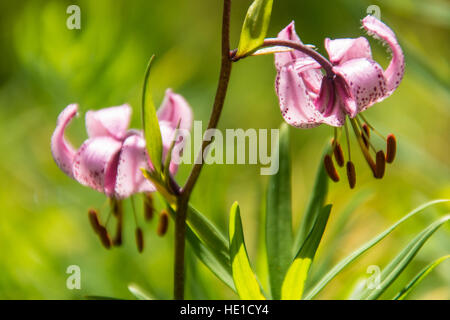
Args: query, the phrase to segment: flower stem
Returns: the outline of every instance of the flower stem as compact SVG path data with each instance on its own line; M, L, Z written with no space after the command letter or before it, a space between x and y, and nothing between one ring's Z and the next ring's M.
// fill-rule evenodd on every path
M277 46L288 47L301 52L309 56L319 63L323 68L329 78L334 78L335 74L332 69L333 67L332 63L315 50L309 46L290 40L283 40L275 38L269 38L265 39L263 43L258 49L261 49L267 47ZM234 49L230 54L230 56L235 57L236 52ZM240 59L245 58L245 57L237 57L232 61L236 61Z
M175 219L175 250L174 273L174 300L180 300L184 299L184 268L186 221L189 198L201 172L203 165L203 154L210 142L204 139L202 143L202 147L197 157L198 161L196 161L184 187L182 189L177 201L177 207ZM230 22L231 0L224 0L222 27L221 67L220 72L219 81L212 111L208 125L208 129L216 128L223 108L230 78L232 62L229 55L230 50L229 37Z

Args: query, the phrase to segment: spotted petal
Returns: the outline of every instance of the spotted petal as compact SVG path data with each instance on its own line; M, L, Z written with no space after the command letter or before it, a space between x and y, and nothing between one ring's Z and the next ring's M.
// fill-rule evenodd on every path
M66 128L70 122L75 116L77 114L78 106L75 104L70 104L61 112L58 118L56 128L52 136L51 141L51 151L54 159L56 163L64 173L73 178L72 165L76 152L73 146L65 139L64 134Z
M306 85L292 64L281 68L278 74L276 82L276 89L279 100L281 112L283 117L288 124L300 128L311 128L319 125L322 121L322 117L313 104Z
M354 39L349 38L332 40L328 38L325 39L325 47L328 53L330 60L333 64L340 64L352 59L365 58L372 59L370 45L366 38L362 37Z
M387 89L382 67L374 61L369 59L362 58L360 59L353 59L346 62L333 68L334 72L345 80L345 85L350 89L351 97L356 103L358 112L363 111L381 99L385 97ZM353 117L357 114L355 113L349 115Z
M368 33L378 39L380 39L384 42L388 44L392 52L392 58L388 67L384 72L384 76L386 79L387 88L386 97L392 94L393 91L397 88L401 81L403 77L405 65L404 56L401 48L399 44L393 31L387 26L375 17L369 15L362 20L362 24L364 28L368 31Z
M96 111L88 111L86 114L86 126L88 134L90 138L105 136L111 137L118 140L122 140L125 136L130 122L131 114L131 107L125 103L124 105L106 108Z
M146 192L152 192L156 190L154 186L146 179L144 177L141 171L141 167L147 170L151 169L145 145L145 141L141 135L137 134L133 134L126 138L123 144L119 159L117 171L117 177L115 185L115 196L119 198L125 198L135 193Z
M113 195L116 181L117 167L122 143L110 137L97 137L86 140L75 155L73 166L73 174L75 179L80 183L86 186L88 186L109 196Z

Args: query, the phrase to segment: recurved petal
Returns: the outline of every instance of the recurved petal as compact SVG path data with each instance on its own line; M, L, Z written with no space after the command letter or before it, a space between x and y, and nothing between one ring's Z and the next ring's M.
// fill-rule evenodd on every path
M58 117L56 127L51 139L51 151L54 159L56 163L64 173L73 178L72 168L72 164L76 151L70 143L65 139L64 135L65 129L70 122L77 113L78 108L77 104L70 104L62 111Z
M174 129L177 127L179 120L180 122L180 129L190 130L192 123L193 119L192 110L190 106L187 102L181 95L174 93L171 89L167 89L165 95L163 102L157 113L158 119L165 122L169 123L170 127Z
M86 126L89 137L91 138L103 136L108 136L121 141L125 136L130 122L131 114L131 107L125 103L124 105L106 108L96 111L88 111L86 114Z
M300 128L310 128L319 125L322 121L322 117L316 109L311 99L307 88L302 78L292 65L287 65L278 72L276 83L276 89L279 100L281 112L283 117L288 124Z
M384 70L384 75L386 79L387 89L386 96L388 96L397 88L401 81L403 77L405 65L403 52L399 44L393 31L387 26L382 22L373 16L369 15L362 20L363 27L367 30L369 34L378 39L380 39L384 42L388 44L392 53L392 58L389 65L385 71Z
M139 135L131 135L125 139L120 154L117 171L117 177L115 185L115 196L119 198L125 198L135 193L146 192L151 192L155 191L155 187L146 179L144 177L142 173L141 168L148 170L150 170L149 158L148 158L145 145L145 140Z
M80 183L110 196L114 193L114 189L117 173L117 169L121 147L122 143L110 137L96 137L86 140L75 155L73 166L73 174L75 179Z
M340 39L336 39L332 40L328 38L325 39L325 47L328 53L330 60L334 64L340 64L352 59L365 58L372 59L370 45L366 38L361 37L354 39L350 38Z
M297 59L306 57L303 53L294 50L289 52L276 53L274 54L275 58L275 65L277 70L288 64L293 62ZM300 39L295 30L295 24L293 20L289 25L282 30L278 35L277 38L281 40L288 40L297 42L302 43Z
M333 68L334 72L345 80L345 84L349 89L351 96L356 103L357 107L357 112L363 111L386 96L386 80L384 76L382 67L373 60L363 58L361 59L353 59L346 62ZM354 112L353 116L357 114Z

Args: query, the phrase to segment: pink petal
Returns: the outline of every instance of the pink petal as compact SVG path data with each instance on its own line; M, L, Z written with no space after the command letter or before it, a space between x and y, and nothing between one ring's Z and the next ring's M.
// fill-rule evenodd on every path
M330 114L335 103L335 90L334 83L333 79L328 78L324 77L322 82L320 91L319 96L315 99L314 104L316 108L322 115L326 116Z
M288 64L293 62L297 59L304 58L306 55L301 52L295 50L289 52L275 53L275 65L277 70ZM277 38L281 40L288 40L297 42L302 44L302 42L297 34L296 34L294 21L293 21L279 33Z
M357 107L357 111L359 112L363 111L386 96L386 80L384 77L382 68L379 64L372 60L363 58L361 59L354 59L346 62L333 68L334 72L345 80L345 84L349 89L352 98L356 101ZM357 114L350 111L350 116L354 116Z
M320 70L321 66L313 58L307 57L302 59L296 60L293 65L295 70L302 78L305 84L308 89L311 96L314 97L319 94L323 76Z
M51 141L51 151L54 159L56 163L64 173L73 178L72 165L74 157L76 152L72 145L68 142L66 140L64 136L64 132L67 126L77 113L78 107L76 104L70 104L62 111L58 117L57 124L56 128L52 136Z
M323 118L321 122L335 127L339 127L343 125L345 121L345 115L343 107L343 103L340 96L340 93L336 85L335 79L331 79L324 77L323 79L319 96L315 99L314 103L316 108L321 114Z
M113 195L116 179L118 162L122 143L110 137L97 137L86 140L80 148L74 158L73 171L74 178L80 183L86 186L88 186L109 196Z
M392 52L392 58L390 63L388 67L384 73L385 79L386 77L387 89L386 96L388 96L397 88L401 81L403 77L405 65L403 52L400 46L397 41L396 37L394 33L390 28L373 16L369 15L362 20L362 24L364 28L368 31L368 33L376 38L381 39L388 44Z
M312 102L308 91L302 78L298 74L292 65L286 65L285 67L281 68L278 74L276 82L276 89L279 100L281 112L283 117L287 123L293 126L301 128L309 128L317 126L322 122L322 117L318 111L315 108Z
M192 111L190 106L187 102L181 95L173 93L171 89L167 89L163 102L157 113L159 121L163 121L167 123L171 128L175 129L180 121L180 129L190 130L192 124L193 118Z
M319 93L322 76L320 70L321 66L314 59L299 51L295 50L290 52L276 53L274 54L275 58L275 65L278 72L284 66L291 63L295 64L298 72L302 77L307 87L315 94ZM303 44L296 32L295 29L295 23L292 22L278 34L278 39L294 41Z
M372 59L370 45L366 38L361 37L354 39L349 38L343 39L338 39L332 40L328 38L325 39L325 47L328 53L330 60L333 64L340 64L352 59L365 58Z
M125 139L122 148L119 159L117 173L117 177L115 185L115 196L119 198L125 198L135 193L146 192L152 192L156 190L154 186L146 179L144 177L141 171L141 167L150 171L149 159L146 152L145 141L140 135L131 135Z
M130 122L131 114L131 107L125 103L124 105L106 108L96 111L88 111L86 114L86 126L89 137L91 138L103 136L108 136L120 140L124 138Z

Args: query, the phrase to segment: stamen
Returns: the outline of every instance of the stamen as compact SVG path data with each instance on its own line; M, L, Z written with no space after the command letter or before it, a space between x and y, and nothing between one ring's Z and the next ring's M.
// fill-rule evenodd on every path
M144 193L144 216L146 221L150 221L153 217L154 213L154 209L153 198L151 194L152 193Z
M359 118L357 117L355 118L359 128L359 130L361 134L362 139L367 149L371 148L374 151L375 155L377 151L373 145L370 141L370 131L365 132L364 126L366 126L368 131L369 129L367 125L366 123L362 124Z
M362 128L363 136L362 134L363 141L367 149L369 146L370 134L370 130L367 124L365 122L363 125L362 123Z
M157 234L162 237L163 236L165 235L168 229L169 218L168 214L166 210L164 210L160 213L159 220L159 221L157 229Z
M144 241L143 232L141 228L137 227L135 233L136 242L137 248L139 253L142 253L144 248Z
M114 236L113 242L114 246L120 246L122 243L122 239L123 219L123 206L122 201L115 198L110 198L110 201L113 215L117 218L116 233L115 238Z
M340 167L343 167L345 162L344 157L343 151L341 146L338 141L333 140L333 144L334 146L333 150L335 159L337 163Z
M379 179L383 178L385 171L385 164L386 160L385 159L385 155L383 151L381 150L377 152L376 157L376 173L375 177Z
M112 244L111 239L105 226L100 226L99 232L99 236L102 244L106 249L110 249L111 245Z
M344 125L345 129L346 137L347 146L348 154L349 161L351 161L351 156L350 141L348 127L347 123L347 119L345 119Z
M352 161L348 161L346 165L347 173L348 180L350 188L352 189L355 187L356 181L356 174L355 167Z
M101 226L98 216L98 211L94 209L90 209L88 212L88 215L90 223L93 229L96 234L99 234Z
M332 160L331 156L327 154L324 158L324 163L325 169L328 175L334 182L338 182L339 180L339 176L336 170Z
M354 131L355 134L361 150L365 158L365 159L372 171L374 176L376 177L376 165L374 161L371 157L369 153L369 151L364 144L360 131L359 132L358 126L355 120L350 118L350 122Z
M391 163L394 161L396 154L396 139L394 135L393 134L389 134L387 138L387 144L386 161L387 163Z
M370 129L376 133L376 134L380 136L380 138L384 140L385 142L386 140L386 138L370 124L364 116L361 113L357 115L360 117L361 117L362 120L368 125Z

